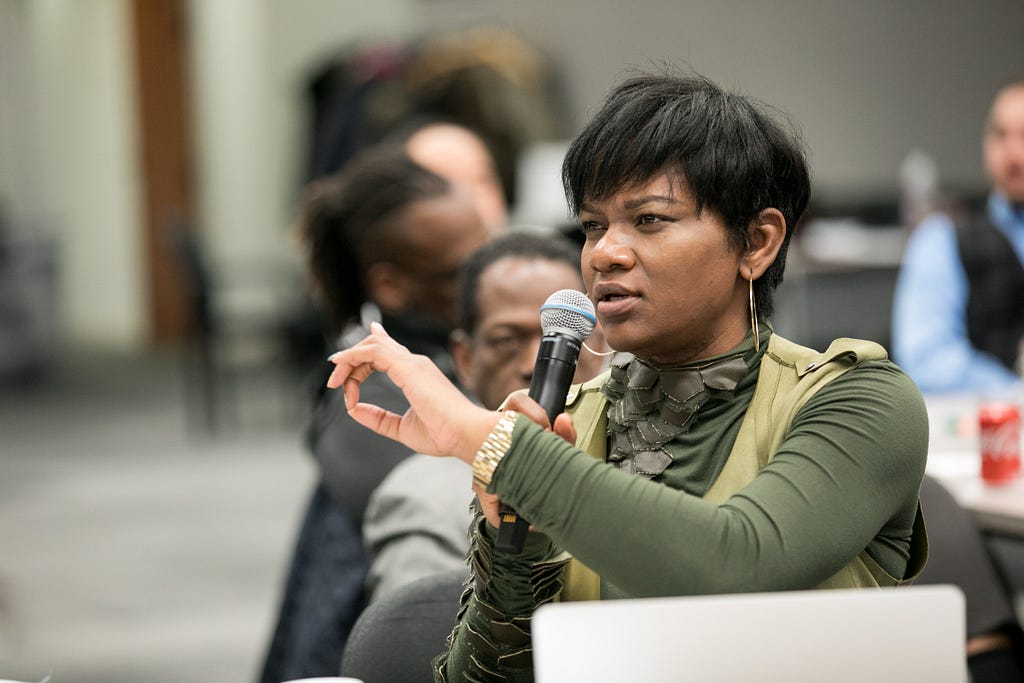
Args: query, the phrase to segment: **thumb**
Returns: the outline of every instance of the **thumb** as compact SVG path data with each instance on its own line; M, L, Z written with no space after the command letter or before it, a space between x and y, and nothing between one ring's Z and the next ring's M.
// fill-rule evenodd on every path
M566 413L560 413L555 419L552 431L559 436L571 444L576 444L577 433L574 427L572 417Z

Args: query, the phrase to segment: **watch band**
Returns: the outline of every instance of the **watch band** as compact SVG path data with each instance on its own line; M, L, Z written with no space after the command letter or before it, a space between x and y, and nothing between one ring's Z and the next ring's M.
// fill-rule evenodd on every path
M495 470L512 445L512 432L519 413L509 410L501 413L500 419L478 450L473 462L473 479L475 483L485 488L490 484Z

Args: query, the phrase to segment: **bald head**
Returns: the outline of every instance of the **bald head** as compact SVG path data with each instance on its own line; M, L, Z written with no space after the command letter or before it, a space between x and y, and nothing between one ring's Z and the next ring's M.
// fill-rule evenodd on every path
M986 170L996 189L1005 194L1009 201L1019 205L1024 204L1024 81L1018 81L1002 88L997 94L992 104L986 125L984 140L984 156Z
M485 225L494 233L502 231L507 221L507 209L504 193L497 173L492 155L481 138L469 129L449 123L438 123L424 126L411 135L405 143L407 152L417 163L469 192Z

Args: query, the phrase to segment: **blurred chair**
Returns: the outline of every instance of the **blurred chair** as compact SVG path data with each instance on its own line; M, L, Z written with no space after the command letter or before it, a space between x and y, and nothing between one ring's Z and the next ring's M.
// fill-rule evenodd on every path
M236 424L240 419L242 398L249 402L259 398L264 406L268 401L279 403L275 410L282 421L289 422L300 412L299 363L290 344L287 311L299 310L300 290L297 277L291 277L277 264L255 264L247 269L246 282L226 283L211 266L196 231L186 224L178 222L168 228L166 234L178 263L191 322L185 357L184 375L186 411L190 427L198 425L209 435L222 430L229 418ZM248 383L244 391L240 389L243 382Z
M891 335L891 311L894 287L898 275L901 255L907 234L900 225L868 223L856 217L838 218L814 217L800 225L788 254L785 278L776 293L775 330L794 341L816 348L825 348L836 337L851 337L873 340L888 348ZM854 215L872 215L871 205L863 205ZM884 220L884 213L875 219Z
M0 216L0 389L27 385L44 376L52 366L60 346L59 327L57 323L59 263L58 244L49 236L19 236L5 233L2 214Z
M889 349L891 338L891 308L898 267L867 265L856 267L848 266L802 271L796 268L786 274L785 280L778 288L776 298L775 330L788 338L814 348L825 348L836 337L851 337L872 340Z
M967 513L937 480L926 476L922 484L920 498L929 536L929 561L915 584L952 584L961 588L966 598L966 631L968 643L988 641L996 646L968 655L968 667L973 683L1018 683L1024 680L1024 636L1015 613L1011 590L986 545L985 540Z
M468 568L422 578L402 587L370 604L359 617L350 635L344 652L341 669L342 675L356 677L367 683L430 683L433 679L430 662L445 649L446 639L453 629Z

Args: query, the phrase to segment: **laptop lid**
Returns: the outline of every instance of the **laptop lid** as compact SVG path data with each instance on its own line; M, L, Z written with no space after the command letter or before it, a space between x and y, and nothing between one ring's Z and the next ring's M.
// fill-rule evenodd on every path
M564 603L541 606L532 623L536 683L565 683L571 681L602 683L642 681L646 683L784 681L798 683L885 681L927 681L931 683L964 683L967 679L965 648L965 602L961 590L948 584L880 589L826 590Z

